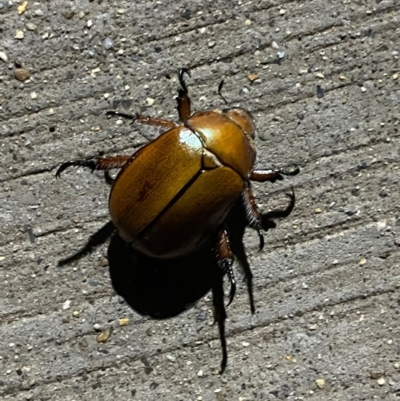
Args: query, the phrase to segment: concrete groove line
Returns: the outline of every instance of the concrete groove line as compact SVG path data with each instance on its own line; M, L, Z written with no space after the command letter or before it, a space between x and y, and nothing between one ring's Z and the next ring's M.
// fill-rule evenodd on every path
M302 97L295 100L289 99L285 101L280 102L276 104L272 107L265 107L256 109L252 109L252 112L255 113L267 112L276 108L290 104L294 104L301 101L306 99L315 97L315 93L310 91L309 95ZM29 171L22 174L9 177L5 178L0 178L0 183L6 182L25 177L38 174L49 172L55 169L58 166L53 166L53 167ZM336 90L351 86L355 86L356 83L340 84L333 88L325 89L326 93L333 92ZM362 144L356 145L351 148L347 148L342 152L339 153L344 153L350 150L354 150L363 148L371 146L371 142L367 144ZM373 144L384 142L383 139L373 142ZM269 95L266 93L264 94L259 94L258 98ZM145 141L142 145L137 145L137 149L145 144ZM398 136L394 134L393 138L397 138ZM129 149L132 147L126 147L125 149ZM119 149L124 151L124 147Z
M280 279L276 280L272 279L265 284L255 286L254 289L260 289L273 287L279 283L283 283L298 278L312 276L321 272L325 273L336 269L340 269L345 265L341 264L336 265L329 265L322 270L314 270L301 273L294 273L287 276L284 280ZM303 242L295 242L294 245L288 244L283 245L274 249L268 253L276 253L285 249L291 252L291 248L301 245L303 246L315 242L316 238L311 238L308 236L303 236ZM17 314L14 311L9 314L3 314L1 317L5 320L11 313L14 318L9 321L14 321L24 317L30 317L40 315L40 313L32 314L32 310L28 312L25 310ZM85 296L85 301L89 302L94 300L100 296L109 296L109 289L104 288L95 292L97 293ZM342 230L340 234L358 231L357 229L361 227L362 228L366 226L375 226L377 223L369 222L362 222L365 224L360 224L357 226L347 227L346 230ZM390 257L399 253L399 251L395 248L390 251ZM343 263L350 264L358 260L359 258L347 260ZM379 258L383 255L375 254L373 255ZM52 312L58 312L55 308ZM259 291L255 291L257 294ZM70 298L73 300L76 298Z
M142 356L139 351L136 355L130 356L126 356L117 360L113 360L108 365L106 361L98 363L90 368L80 368L71 373L60 374L50 379L43 379L35 383L34 387L50 384L57 382L62 382L73 376L79 376L85 373L88 374L94 373L107 368L114 367L119 367L139 360ZM304 311L300 317L315 312L322 312L328 308L330 309L335 306L348 304L360 299L364 300L370 298L377 298L392 292L400 286L383 290L372 291L368 294L347 297L346 299L336 302L326 302ZM246 332L264 328L278 322L288 320L283 316L278 316L273 319L265 319L263 322L254 324L248 327L233 329L229 329L229 320L228 320L226 336L229 339ZM210 335L208 338L202 341L202 344L197 344L197 342L189 342L183 345L176 345L164 348L161 352L156 351L151 354L146 354L147 357L152 358L170 353L178 350L182 348L198 348L208 343L219 340L218 335ZM13 384L0 391L0 395L10 395L22 391L26 391L33 387L27 384L23 385Z
M49 108L58 107L65 105L65 103L61 102L54 104L54 99L51 105L38 108L31 112L24 113L19 115L15 112L12 118L25 116L30 115L34 115L42 111L48 110ZM233 58L235 59L240 56L245 55L255 50L253 49L249 49L247 50L243 50L232 53L219 59L219 62L223 62L224 59ZM95 91L87 95L82 95L78 96L70 102L72 104L77 101L84 100L95 96L101 92L99 91ZM325 31L330 31L332 27L331 25L325 29L313 31L305 36L312 36L318 33L322 33ZM191 69L195 69L209 64L214 60L210 60L204 63L194 64L189 67ZM269 47L271 43L267 43L267 44L257 47L257 50L263 50ZM296 36L292 35L285 43L288 43L289 40L295 40ZM334 45L329 44L326 46L322 46L322 48L327 48ZM380 24L383 25L388 25L388 22L385 21ZM400 6L393 6L395 9L400 8ZM369 19L373 20L376 19L372 17ZM321 48L316 48L315 51L319 50ZM174 71L170 71L171 74L176 72ZM299 34L299 36L303 37L303 34ZM343 72L348 70L343 69ZM39 86L40 82L36 85ZM362 22L366 22L363 19ZM375 50L371 50L371 54L372 52ZM381 61L383 63L387 61ZM110 84L110 90L112 87ZM4 121L9 121L9 119ZM102 92L105 90L100 91Z
M315 276L320 273L324 273L333 272L336 270L343 269L347 265L352 265L357 266L360 258L354 258L352 259L347 259L342 263L334 264L330 263L326 263L326 267L322 269L317 268L313 270L298 273L294 273L291 275L289 275L282 280L280 279L272 279L267 283L262 285L254 285L253 288L259 291L255 291L256 294L262 292L261 290L272 288L279 284L283 284L290 280L299 279L311 276ZM390 257L400 256L400 249L392 249L390 253ZM384 255L377 255L375 254L371 256L381 259ZM256 284L256 279L254 283ZM395 246L393 243L393 247ZM386 258L382 258L385 260Z
M186 28L185 25L186 25L185 21L181 26L184 28L180 31L174 31L166 35L162 35L158 37L148 38L149 37L143 38L143 35L138 35L132 38L134 41L140 45L145 44L152 44L161 41L161 40L173 38L179 35L190 33L194 32L204 27L207 28L226 24L229 21L236 15L236 11L212 23L207 23L196 25L196 22L201 20L201 18L195 18L197 17L191 19L195 26ZM282 5L294 3L295 4L299 1L293 0L281 0L278 5L272 4L265 7L257 7L257 5L248 11L253 12L261 13L269 10L275 8L282 7ZM56 35L48 39L49 42L57 40L61 38L64 33L59 34L61 35ZM15 17L15 10L12 8L10 8L9 17ZM80 30L70 31L70 34L76 34L80 32ZM166 25L166 27L170 27L173 23ZM44 70L37 70L41 72ZM51 69L47 70L51 72ZM1 10L0 13L1 16Z
M93 97L91 93L87 95L82 95L78 98L73 99L67 103L60 102L56 105L52 104L35 111L22 114L18 116L16 114L3 121L8 123L12 120L24 118L28 115L37 115L43 113L51 108L64 106L76 103L76 101L91 99ZM293 104L316 96L315 90L307 92L302 92L302 96L295 99L282 100L282 101L276 103L272 106L263 107L252 109L252 112L260 112L273 110L289 104ZM325 93L329 93L344 88L359 85L355 82L347 82L345 83L340 83L332 87L324 88ZM353 70L358 65L358 61L353 63L347 64L337 72L333 72L329 75L326 75L326 78ZM99 107L94 111L90 110L89 115L97 117L97 114L105 113L109 108L103 107ZM255 93L253 97L258 99L268 95L275 90L268 87L266 92L261 92ZM19 131L10 132L2 136L7 137L13 137L27 133L25 131L21 132ZM240 103L244 98L236 98L231 99L231 103ZM294 78L291 83L286 84L286 88L292 88L294 82L299 80ZM88 112L81 110L81 115L77 115L75 119L78 119ZM39 121L35 125L30 128L32 130L42 125ZM381 59L378 65L382 64L382 65L386 64L388 60L384 59ZM201 82L196 82L196 87L201 85ZM209 82L209 78L202 80L205 82ZM307 80L307 76L304 76L303 82ZM98 93L104 93L103 89L98 91ZM314 80L310 78L307 81L311 82ZM229 77L235 76L232 73ZM282 88L281 84L278 88ZM54 119L54 121L60 121L55 119Z
M356 220L352 219L351 222L339 222L330 226L322 228L320 227L312 232L302 233L300 237L291 238L286 240L290 243L303 243L302 239L305 235L312 239L316 234L317 232L326 234L329 233L331 228L343 227L344 224L349 223L353 226L359 226L364 222L361 218ZM36 235L37 238L44 237L44 238L50 235L70 232L78 227L76 225L70 226L63 226L47 231L43 231ZM300 182L296 184L296 188L298 189L306 187L309 183L317 183L325 181L333 177L330 173L320 177ZM108 217L108 213L103 216L94 220L86 220L82 222L82 226L100 223L104 223L104 218ZM364 171L380 171L382 166L387 168L387 165L382 162L378 162L368 167ZM282 189L268 191L268 196L279 195L286 192L289 188L280 188ZM358 169L355 167L340 172L341 177L345 173L350 173ZM1 247L9 245L9 242L0 244ZM273 241L268 241L270 245L274 243ZM339 188L335 188L334 191L337 192ZM396 163L396 159L391 162Z
M372 223L377 216L372 216L367 218L357 218L353 217L349 220L331 224L323 227L319 227L311 231L303 232L298 234L294 233L291 238L280 239L277 241L273 241L273 231L271 234L267 233L268 236L272 238L268 240L268 246L270 251L287 247L296 244L302 244L317 238L317 236L321 235L325 236L337 231L338 228L349 230ZM45 238L55 234L63 234L71 232L77 228L83 228L81 227L73 226L65 227L63 226L56 229L43 232L39 235L37 237ZM105 220L103 218L96 220L88 220L83 223L85 225L89 225L93 223L104 223ZM388 212L385 208L379 213L383 217ZM2 247L6 247L11 243L7 242L0 245ZM280 194L285 192L285 190L280 191L275 191L274 194ZM10 254L4 253L4 255L11 255L15 252L8 253ZM391 204L387 207L393 211ZM21 240L21 245L27 241ZM89 233L88 238L91 237Z

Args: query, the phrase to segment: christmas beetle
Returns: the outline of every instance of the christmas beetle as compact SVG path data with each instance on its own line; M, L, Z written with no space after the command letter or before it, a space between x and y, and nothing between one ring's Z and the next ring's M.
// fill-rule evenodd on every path
M242 108L230 108L191 112L191 104L184 78L185 73L190 74L186 68L178 71L180 86L177 99L180 123L139 114L129 115L115 111L107 112L108 116L118 116L131 119L137 122L167 129L161 135L129 156L97 157L91 159L70 161L62 164L56 172L57 177L70 166L80 166L95 170L103 170L107 179L112 185L109 200L109 209L113 226L121 238L136 250L152 258L168 259L184 257L198 250L214 234L217 263L223 273L228 275L231 286L229 304L234 297L236 285L232 268L233 254L230 244L227 217L234 205L240 201L246 213L247 225L258 232L261 250L264 244L261 219L251 187L251 181L263 182L281 180L284 175L297 175L300 169L284 170L254 169L256 154L254 142L255 126L251 113ZM225 369L227 359L223 323L226 317L225 310L221 307L213 312L219 324L223 353L221 372ZM110 169L121 169L114 180L107 174ZM251 285L251 271L247 268L246 275L249 287ZM254 306L251 296L251 308L254 313ZM217 91L221 93L222 81Z

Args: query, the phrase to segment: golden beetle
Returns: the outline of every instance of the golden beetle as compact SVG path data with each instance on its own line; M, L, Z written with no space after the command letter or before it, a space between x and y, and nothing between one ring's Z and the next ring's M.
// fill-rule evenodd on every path
M284 175L296 175L300 169L286 170L254 169L256 154L254 143L255 127L251 114L242 108L232 108L201 111L191 114L191 106L184 75L188 70L183 68L179 72L180 87L177 98L180 123L139 114L129 115L114 111L107 114L133 119L143 124L166 128L165 132L130 156L98 157L91 159L70 161L62 164L57 171L56 176L70 166L81 166L96 170L121 169L114 181L106 172L106 178L113 183L108 201L112 223L120 237L138 251L155 258L174 258L187 255L199 249L211 235L217 234L216 248L217 260L223 274L227 274L231 284L230 303L235 295L235 280L232 268L233 258L226 222L229 213L235 203L240 199L246 211L247 224L258 232L261 250L264 243L260 214L257 209L250 182L255 181L262 182L282 179ZM215 317L221 328L226 317L225 310L215 310ZM225 339L221 333L221 339L224 355L220 370L224 371L227 361ZM245 272L249 281L251 272ZM254 313L254 306L251 298L251 308Z

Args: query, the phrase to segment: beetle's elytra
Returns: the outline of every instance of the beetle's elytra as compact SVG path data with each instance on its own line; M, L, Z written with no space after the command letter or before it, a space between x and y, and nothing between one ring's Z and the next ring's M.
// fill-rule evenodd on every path
M141 123L161 127L167 130L153 141L138 150L132 156L97 157L87 160L77 160L64 163L59 168L56 177L69 166L81 166L96 170L104 170L108 181L112 183L109 201L109 208L112 222L120 237L135 249L151 257L160 258L173 258L187 255L199 249L211 235L217 234L216 252L219 266L223 273L227 273L231 283L230 302L235 294L235 281L232 268L233 254L230 245L227 217L234 204L240 199L246 212L247 224L258 232L261 250L264 242L260 215L255 202L250 181L262 182L280 180L285 175L296 175L300 169L286 170L254 169L256 154L254 143L255 127L251 113L241 108L217 109L191 113L191 105L183 75L189 71L182 69L179 73L178 110L180 123L138 114L132 116L117 112L109 112L109 114L134 119ZM218 303L218 309L214 302L216 319L222 331L226 314ZM221 367L222 372L226 365L226 352L225 339L221 333L224 355ZM112 169L121 169L113 181L107 172ZM251 271L245 272L251 287ZM254 306L251 299L251 308L254 313Z

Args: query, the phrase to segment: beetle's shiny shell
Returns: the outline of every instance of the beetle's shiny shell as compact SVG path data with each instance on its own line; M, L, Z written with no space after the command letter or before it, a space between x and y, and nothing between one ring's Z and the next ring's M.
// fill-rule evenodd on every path
M178 126L164 133L155 140L137 151L126 164L117 176L110 194L109 207L112 220L120 236L135 248L151 256L160 257L177 257L194 251L201 243L223 223L230 209L243 191L244 181L248 179L254 164L255 154L251 138L240 125L227 115L227 111L214 110L196 113L186 121L185 126ZM247 113L246 118L253 122Z

